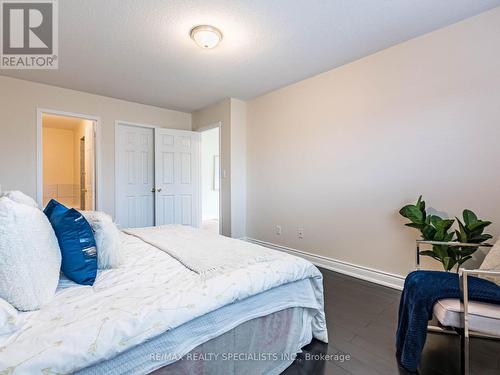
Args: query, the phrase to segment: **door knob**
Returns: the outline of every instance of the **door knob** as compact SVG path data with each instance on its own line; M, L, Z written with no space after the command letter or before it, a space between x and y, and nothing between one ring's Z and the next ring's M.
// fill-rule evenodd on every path
M162 190L163 189L159 188L158 187L157 192L161 192Z
M151 190L152 193L156 192L156 190L157 189L153 188Z

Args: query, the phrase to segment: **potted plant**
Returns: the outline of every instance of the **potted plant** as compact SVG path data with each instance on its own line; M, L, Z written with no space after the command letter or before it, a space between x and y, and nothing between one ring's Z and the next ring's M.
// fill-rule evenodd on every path
M474 244L480 244L492 238L492 235L483 233L484 229L492 222L478 219L476 215L470 210L466 208L463 212L463 223L460 219L456 218L458 225L458 229L454 230L452 229L455 219L450 219L442 218L437 215L428 215L425 203L420 196L415 204L407 205L400 209L399 213L404 217L410 220L410 223L406 223L405 225L419 230L423 240L432 241L444 242L448 243L454 241L461 243ZM456 266L457 271L460 266L466 261L471 258L473 253L479 248L476 247L442 244L434 244L431 250L421 251L420 255L429 256L439 261L447 272L451 270Z

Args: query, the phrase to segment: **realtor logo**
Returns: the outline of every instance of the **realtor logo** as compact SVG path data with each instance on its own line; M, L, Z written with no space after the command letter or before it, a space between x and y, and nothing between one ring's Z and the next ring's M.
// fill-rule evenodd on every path
M1 43L0 56L0 69L58 69L58 23L57 0L37 0L31 1L17 0L0 0Z

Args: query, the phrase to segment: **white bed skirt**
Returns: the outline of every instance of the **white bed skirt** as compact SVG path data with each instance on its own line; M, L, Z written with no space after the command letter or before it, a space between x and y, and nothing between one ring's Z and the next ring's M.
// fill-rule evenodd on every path
M290 365L301 348L311 342L315 328L313 318L317 311L316 301L310 292L309 279L285 285L221 308L156 337L115 357L78 371L78 375L103 374L147 374L159 369L158 374L239 374L278 374Z

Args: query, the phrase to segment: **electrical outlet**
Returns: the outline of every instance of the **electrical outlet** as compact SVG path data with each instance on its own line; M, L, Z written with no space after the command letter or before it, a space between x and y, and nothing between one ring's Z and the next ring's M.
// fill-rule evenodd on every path
M299 239L303 239L304 237L304 229L302 228L298 228L297 233Z
M282 233L282 227L280 225L276 225L275 230L276 235L281 235Z

